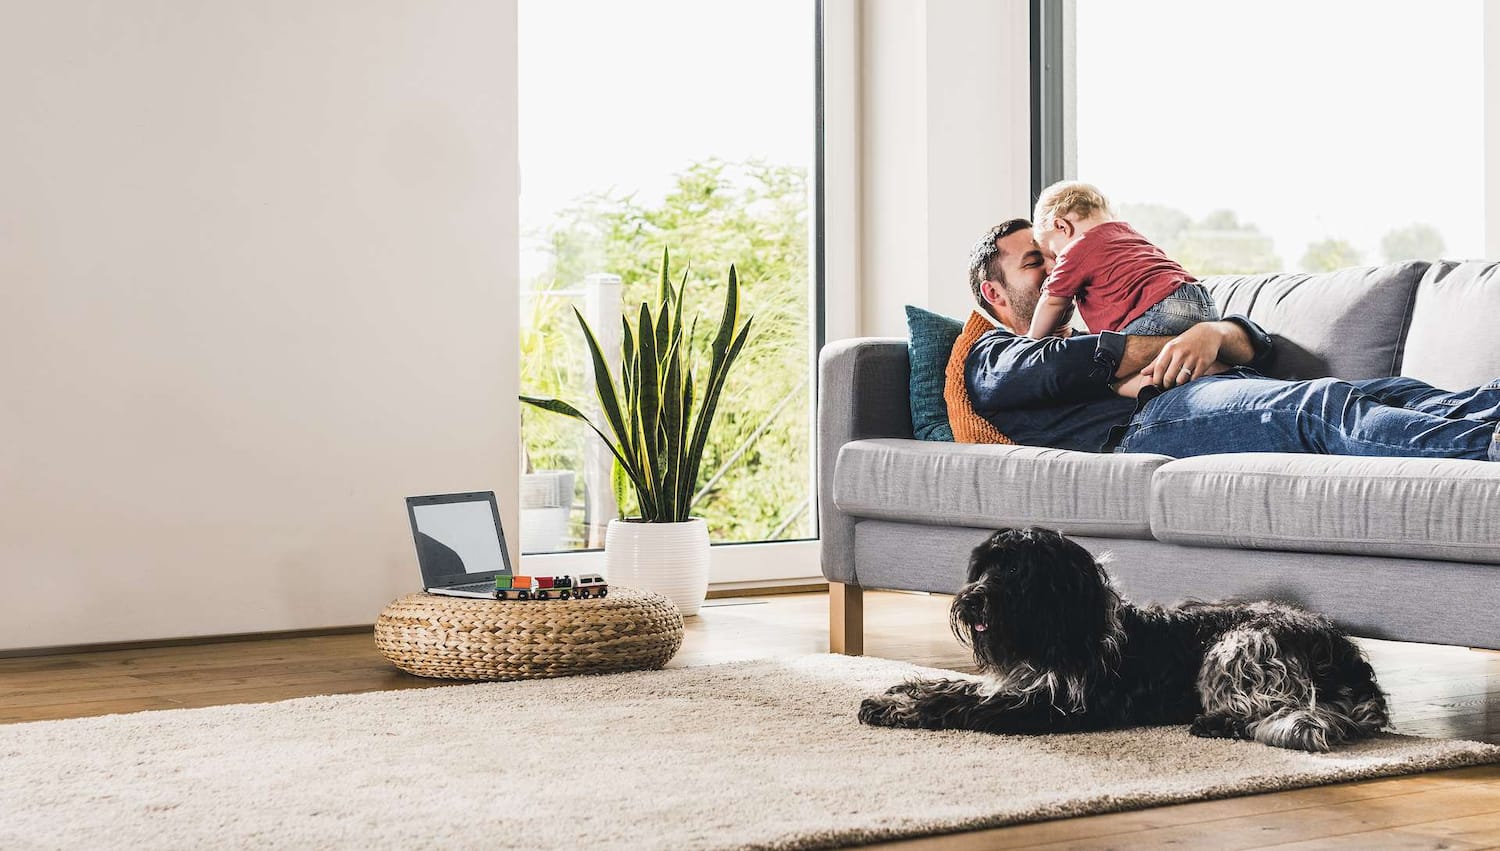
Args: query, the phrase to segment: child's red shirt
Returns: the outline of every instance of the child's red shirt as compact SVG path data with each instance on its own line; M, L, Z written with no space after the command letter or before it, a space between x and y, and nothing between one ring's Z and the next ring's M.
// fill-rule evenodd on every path
M1044 283L1044 295L1076 298L1077 310L1092 333L1123 328L1185 284L1197 280L1182 267L1125 222L1111 221L1095 226L1060 254L1052 273Z

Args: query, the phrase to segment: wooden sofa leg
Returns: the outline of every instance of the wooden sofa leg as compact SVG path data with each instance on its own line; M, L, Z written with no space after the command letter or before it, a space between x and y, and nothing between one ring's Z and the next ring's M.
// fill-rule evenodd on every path
M854 656L863 655L863 604L861 587L837 582L829 582L830 626L830 652Z

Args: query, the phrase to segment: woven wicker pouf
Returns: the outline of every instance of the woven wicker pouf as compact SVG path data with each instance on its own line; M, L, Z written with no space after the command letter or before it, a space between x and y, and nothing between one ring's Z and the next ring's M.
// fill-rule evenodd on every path
M419 676L469 680L513 680L660 668L677 652L683 642L683 621L674 604L659 594L612 585L609 596L601 599L525 601L460 598L416 593L389 603L376 621L374 635L379 652L401 669Z

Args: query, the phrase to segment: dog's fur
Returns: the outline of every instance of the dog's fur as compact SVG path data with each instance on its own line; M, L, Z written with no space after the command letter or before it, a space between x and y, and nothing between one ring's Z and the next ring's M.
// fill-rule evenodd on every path
M972 552L966 585L953 602L950 619L955 636L971 647L985 680L910 681L862 702L858 719L871 725L1029 734L1189 723L1194 736L1250 739L1277 747L1321 752L1344 741L1376 735L1388 722L1386 700L1363 653L1328 618L1278 603L1189 603L1173 607L1136 607L1120 598L1102 565L1084 548L1053 530L999 530Z

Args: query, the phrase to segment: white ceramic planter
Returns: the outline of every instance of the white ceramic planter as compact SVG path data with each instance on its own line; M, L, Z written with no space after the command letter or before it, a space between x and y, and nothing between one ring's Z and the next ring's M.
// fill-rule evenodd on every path
M707 592L710 545L706 521L695 518L680 523L652 523L612 520L607 527L605 543L605 576L610 583L652 591L664 595L674 603L684 618L697 614Z

